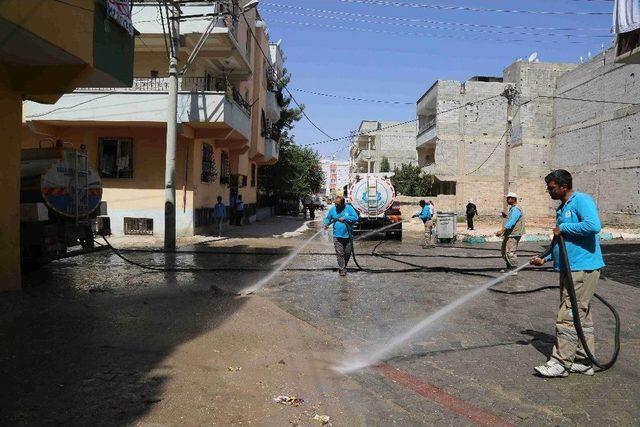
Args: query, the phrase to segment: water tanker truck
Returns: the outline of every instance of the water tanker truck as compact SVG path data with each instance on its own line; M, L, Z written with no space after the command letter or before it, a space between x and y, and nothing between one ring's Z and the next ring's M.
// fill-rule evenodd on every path
M347 199L359 214L359 222L354 228L354 234L365 233L378 228L387 227L384 232L386 238L402 239L402 218L400 210L400 204L396 199L396 192L389 178L394 175L392 173L371 173L359 175L358 179L348 187Z
M106 215L106 204L102 202L102 186L98 172L89 165L86 151L58 141L54 146L29 149L23 149L21 155L21 190L20 194L21 236L21 256L24 265L31 266L41 264L66 254L68 249L79 246L85 251L93 248L94 220L99 215Z

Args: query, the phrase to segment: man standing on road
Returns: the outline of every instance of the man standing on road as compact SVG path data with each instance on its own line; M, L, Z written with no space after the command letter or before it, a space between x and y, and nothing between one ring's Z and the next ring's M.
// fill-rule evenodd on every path
M419 203L421 210L411 217L413 218L418 217L423 221L424 227L424 234L425 238L424 243L422 246L424 248L432 248L436 246L433 242L433 214L432 205L428 204L422 199Z
M242 199L242 195L238 195L237 200L235 207L236 223L237 226L241 226L244 216L244 208L245 210L244 204Z
M352 226L358 221L358 217L356 211L350 204L346 204L344 197L338 195L334 201L334 206L332 206L324 220L325 229L328 229L329 225L333 224L334 249L336 253L340 276L346 276L347 272L346 268L351 256L353 243L351 238L352 234Z
M556 211L556 227L552 230L555 237L564 236L572 277L579 306L580 319L589 350L593 353L595 345L593 321L590 310L590 303L600 276L600 271L605 265L602 255L598 234L602 228L595 202L588 194L572 191L572 175L567 170L555 170L545 177L548 192L553 200L560 200L561 204ZM593 375L594 371L584 349L579 341L573 322L570 299L567 290L568 276L563 270L560 275L561 302L556 321L556 340L551 357L547 363L534 368L537 373L545 377L567 377L569 372ZM531 259L532 265L541 266L548 261L554 259L554 270L560 270L561 262L559 246L555 243L552 253L544 259L536 256Z
M224 220L226 216L226 208L222 201L222 197L218 195L216 204L214 207L214 220L218 230L218 237L221 237L222 229L222 225Z
M472 200L469 200L467 205L466 206L466 211L467 223L468 227L467 230L474 230L474 224L473 220L476 215L478 215L477 208L475 204L474 204Z
M510 192L505 196L509 207L508 213L501 213L505 219L502 229L495 233L499 237L503 237L501 253L506 263L506 270L502 270L501 273L518 267L517 260L517 250L520 239L525 232L524 216L521 208L517 205L518 201L518 194Z

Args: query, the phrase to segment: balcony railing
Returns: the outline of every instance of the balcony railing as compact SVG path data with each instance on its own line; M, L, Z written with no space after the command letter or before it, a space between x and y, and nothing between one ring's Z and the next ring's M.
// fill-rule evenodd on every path
M430 130L434 127L436 126L436 119L435 117L431 119L424 121L421 120L419 123L419 128L418 135L420 135Z
M234 86L227 85L225 90L223 81L221 88L219 83L210 77L182 77L178 79L178 90L184 92L225 92L226 99L233 102L249 115L251 111L251 105L240 93ZM132 86L128 88L79 88L75 92L162 92L160 93L168 92L169 86L169 82L168 78L162 77L135 77Z

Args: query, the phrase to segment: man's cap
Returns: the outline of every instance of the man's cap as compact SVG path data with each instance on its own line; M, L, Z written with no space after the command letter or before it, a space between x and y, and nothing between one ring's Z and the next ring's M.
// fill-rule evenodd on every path
M509 193L505 195L505 198L513 198L518 199L518 195L517 194L513 192L509 192Z

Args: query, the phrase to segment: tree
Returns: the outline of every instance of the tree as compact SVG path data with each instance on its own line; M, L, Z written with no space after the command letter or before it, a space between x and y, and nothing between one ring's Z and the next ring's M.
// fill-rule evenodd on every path
M295 123L301 119L304 104L297 108L290 108L291 98L284 95L283 91L290 81L290 75L285 68L283 77L277 83L277 100L282 110L280 118L273 126L271 130L271 136L279 145L279 159L276 164L261 166L258 175L258 187L260 204L275 204L280 196L287 193L292 193L300 197L304 197L319 191L324 181L324 176L320 164L320 157L317 152L307 147L301 147L295 144L294 135L290 133Z
M390 166L388 158L385 156L383 156L380 163L380 171L381 173L386 172L390 172Z
M391 179L397 193L408 196L427 196L430 188L433 183L433 177L423 172L419 165L403 164L399 167L394 167L394 175Z

